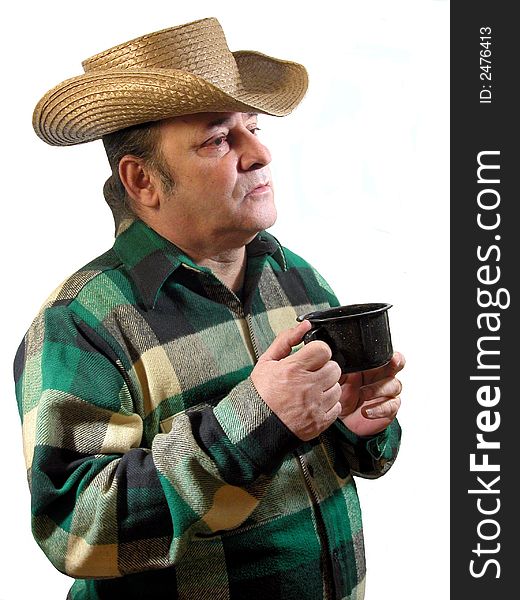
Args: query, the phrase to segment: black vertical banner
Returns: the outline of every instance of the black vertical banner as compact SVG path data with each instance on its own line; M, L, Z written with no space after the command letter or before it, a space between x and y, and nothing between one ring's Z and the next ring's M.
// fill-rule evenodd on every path
M516 533L520 528L520 495L517 490L520 472L520 417L520 332L519 317L520 231L518 213L520 202L520 109L518 105L520 37L514 2L491 1L451 2L451 366L451 598L463 595L474 600L516 596L519 551Z

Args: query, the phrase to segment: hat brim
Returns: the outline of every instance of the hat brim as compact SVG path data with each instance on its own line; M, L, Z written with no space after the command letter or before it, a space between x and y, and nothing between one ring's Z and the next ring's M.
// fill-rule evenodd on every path
M205 79L185 71L161 68L153 69L112 69L91 71L63 82L46 93L36 106L33 116L33 127L38 136L50 145L67 146L96 140L106 134L138 124L188 114L206 112L257 112L277 116L285 116L295 108L304 96L308 83L307 72L301 64L280 60L257 52L242 51L233 53L240 73L240 83L227 91Z

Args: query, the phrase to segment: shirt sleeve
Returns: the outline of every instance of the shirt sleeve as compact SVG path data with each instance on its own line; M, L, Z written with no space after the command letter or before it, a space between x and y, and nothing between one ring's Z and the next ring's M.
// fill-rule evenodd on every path
M393 464L397 456L400 445L401 429L397 419L394 419L390 425L381 432L373 436L365 437L358 436L351 432L339 419L333 424L342 450L353 474L365 478L373 479L384 475Z
M208 402L175 415L170 432L156 434L150 447L142 447L143 419L135 407L128 374L108 342L82 321L65 305L55 305L44 310L26 335L15 360L16 393L22 422L24 449L32 500L32 526L35 539L57 569L75 578L115 577L176 564L191 537L236 528L254 511L283 457L300 443L260 398L249 379L244 380L215 406Z

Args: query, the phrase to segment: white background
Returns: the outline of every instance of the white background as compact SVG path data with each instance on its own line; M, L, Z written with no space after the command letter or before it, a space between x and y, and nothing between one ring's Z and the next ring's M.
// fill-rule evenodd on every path
M26 481L11 365L18 344L45 297L69 274L112 245L113 223L100 191L108 173L101 142L66 148L50 148L34 135L31 125L32 108L48 88L81 72L81 60L118 43L149 32L211 15L220 19L231 50L252 49L305 64L310 74L309 94L297 110L286 119L260 118L262 140L271 148L279 218L272 232L286 245L320 269L344 304L368 301L393 303L389 313L394 345L407 356L400 419L404 432L400 457L391 471L378 481L358 481L364 515L368 572L366 600L430 600L448 597L449 571L449 324L448 319L449 183L449 3L441 0L302 2L264 0L258 3L199 1L195 2L91 0L87 3L60 2L17 2L3 21L2 43L2 249L2 336L0 370L4 420L0 544L0 600L64 600L71 580L55 571L32 539L30 531L30 499Z

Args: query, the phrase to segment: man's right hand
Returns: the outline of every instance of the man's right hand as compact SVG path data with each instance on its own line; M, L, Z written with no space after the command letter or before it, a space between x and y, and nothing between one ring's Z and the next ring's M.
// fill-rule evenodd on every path
M341 390L339 382L341 370L338 364L331 360L331 351L328 345L321 341L312 341L291 354L292 348L301 342L304 335L311 327L310 321L304 321L298 325L279 334L265 353L261 355L250 376L255 387L262 398L271 409L290 430L304 442L316 437L336 420L342 409L340 402Z

